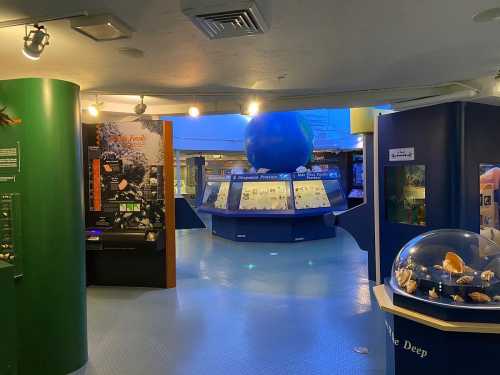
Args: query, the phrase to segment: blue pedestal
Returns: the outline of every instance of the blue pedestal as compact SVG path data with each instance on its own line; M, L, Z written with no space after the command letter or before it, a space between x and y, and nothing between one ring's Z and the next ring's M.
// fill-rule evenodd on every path
M323 220L323 216L274 217L247 217L221 216L214 214L212 216L212 234L235 241L250 242L294 242L321 239L335 237L336 231L334 227L327 227Z
M485 348L497 348L500 344L500 335L491 333L446 332L412 321L408 319L390 314L386 314L386 320L387 336L386 340L387 354L387 375L396 375L447 374L464 375L484 373L496 373L498 368L498 360L494 353Z

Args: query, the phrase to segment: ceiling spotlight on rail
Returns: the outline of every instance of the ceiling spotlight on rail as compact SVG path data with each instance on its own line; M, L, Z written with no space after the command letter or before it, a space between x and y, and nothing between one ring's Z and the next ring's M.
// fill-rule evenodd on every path
M137 115L141 115L145 113L148 105L144 104L144 96L142 95L141 94L140 99L141 100L134 108L134 110Z
M28 32L27 25L25 28L24 46L22 51L24 56L32 60L38 60L45 48L49 43L50 36L47 32L46 28L41 25L35 24L33 29Z

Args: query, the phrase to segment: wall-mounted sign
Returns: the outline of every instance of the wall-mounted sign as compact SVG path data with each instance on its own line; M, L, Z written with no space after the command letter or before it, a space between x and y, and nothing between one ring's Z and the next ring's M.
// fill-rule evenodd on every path
M16 176L0 176L0 183L11 183L16 181Z
M113 226L124 228L132 228L141 227L150 228L163 226L164 210L164 187L163 166L164 162L163 121L141 120L132 122L110 122L100 125L97 129L97 146L88 146L88 202L90 211L99 212L108 217L113 216Z
M389 149L389 161L393 162L398 161L411 161L415 160L415 151L414 147L409 147L411 148L403 148Z
M12 147L8 147L0 148L0 173L16 173L20 172L20 160L19 143L15 144L17 145L12 145Z
M261 181L273 181L277 180L282 181L287 181L291 180L291 173L267 173L265 174L248 174L232 175L231 180L235 182Z

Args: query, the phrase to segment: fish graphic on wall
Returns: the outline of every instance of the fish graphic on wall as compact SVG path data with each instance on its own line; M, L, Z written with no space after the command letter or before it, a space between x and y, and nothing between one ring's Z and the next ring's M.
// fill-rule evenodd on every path
M19 118L11 118L6 112L7 108L6 106L2 108L0 108L0 126L11 126L18 125L22 123L22 120Z

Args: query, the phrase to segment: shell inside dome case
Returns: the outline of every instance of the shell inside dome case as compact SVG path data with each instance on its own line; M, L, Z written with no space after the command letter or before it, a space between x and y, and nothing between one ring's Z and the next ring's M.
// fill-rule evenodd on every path
M500 309L500 247L495 243L475 233L456 229L443 229L425 233L413 239L404 246L393 263L392 275L390 283L393 290L404 296L432 304L446 305L453 308L474 309Z

